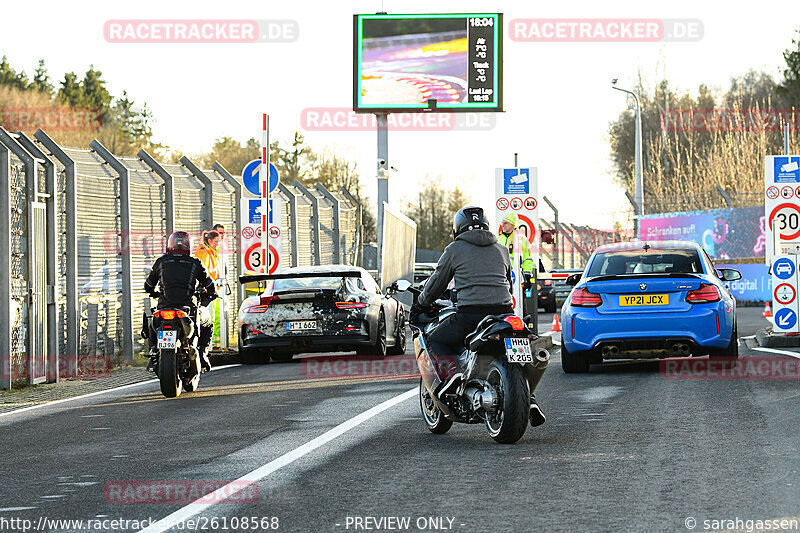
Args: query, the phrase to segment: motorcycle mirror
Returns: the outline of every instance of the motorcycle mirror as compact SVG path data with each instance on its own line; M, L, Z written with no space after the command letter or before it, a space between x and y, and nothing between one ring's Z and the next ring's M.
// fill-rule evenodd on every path
M391 286L394 290L401 292L407 291L412 285L410 281L403 279L399 279L394 282Z

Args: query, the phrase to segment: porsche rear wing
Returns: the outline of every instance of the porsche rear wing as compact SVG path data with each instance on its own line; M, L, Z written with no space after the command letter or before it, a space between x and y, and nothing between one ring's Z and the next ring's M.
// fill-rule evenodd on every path
M316 278L321 277L343 278L346 277L361 277L361 271L352 270L354 271L343 271L290 273L284 273L267 275L263 274L249 275L240 276L238 279L240 284L283 279Z

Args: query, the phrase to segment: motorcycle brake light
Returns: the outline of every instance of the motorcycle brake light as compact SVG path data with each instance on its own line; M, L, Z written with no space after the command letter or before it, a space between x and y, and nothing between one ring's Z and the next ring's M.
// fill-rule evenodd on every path
M520 331L524 329L524 325L523 321L520 317L514 316L509 316L504 318L505 322L509 323L514 331Z
M155 312L154 311L154 316L161 319L166 320L172 320L176 318L184 318L188 315L182 311L178 310L160 310Z

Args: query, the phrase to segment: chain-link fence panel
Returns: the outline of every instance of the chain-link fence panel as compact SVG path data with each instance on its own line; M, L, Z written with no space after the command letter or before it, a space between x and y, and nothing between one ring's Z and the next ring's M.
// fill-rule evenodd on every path
M205 203L205 195L204 184L190 172L185 166L177 164L161 164L164 169L173 176L174 200L174 210L175 216L174 227L175 231L186 231L191 235L194 248L198 245L203 231L212 229L206 225L204 209Z
M122 338L124 325L122 318L121 247L120 194L119 175L95 151L63 147L64 151L75 163L77 211L77 255L79 298L79 356L105 356L120 360L122 356Z
M24 163L12 153L10 157L11 213L11 256L10 260L11 268L12 325L11 352L11 376L12 380L27 378L28 314L28 272L27 249L28 221L28 205Z
M166 218L165 187L162 179L139 158L121 157L117 159L128 169L130 196L130 235L126 252L131 253L131 267L133 320L134 324L140 324L142 315L151 304L150 298L144 292L144 283L156 259L164 253L166 242ZM144 342L136 330L133 336L136 349L141 349Z

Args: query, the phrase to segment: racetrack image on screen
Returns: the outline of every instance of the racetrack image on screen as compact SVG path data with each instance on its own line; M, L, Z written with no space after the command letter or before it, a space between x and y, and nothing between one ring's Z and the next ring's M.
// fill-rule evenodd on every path
M496 42L499 34L500 15L457 15L411 15L381 16L357 15L355 42L356 63L354 105L357 110L393 109L420 110L427 109L432 100L439 107L454 110L461 108L499 108L499 47Z
M406 104L423 103L433 97L439 102L465 102L467 93L467 35L466 18L453 19L393 20L368 20L364 22L362 74L362 103L368 105ZM420 33L405 33L413 30Z

